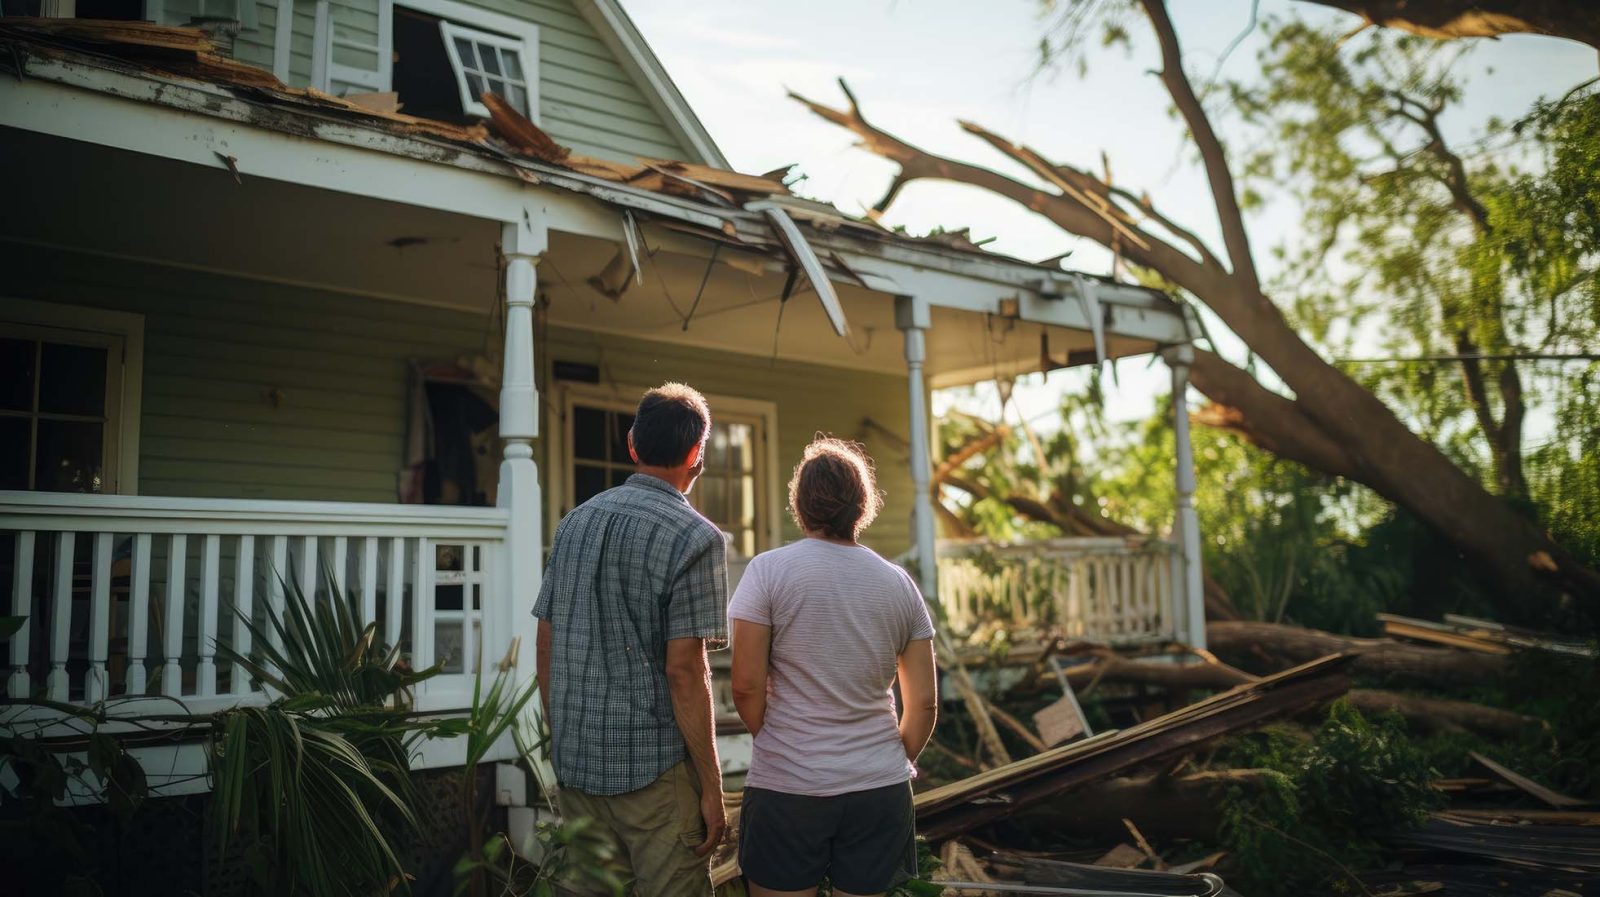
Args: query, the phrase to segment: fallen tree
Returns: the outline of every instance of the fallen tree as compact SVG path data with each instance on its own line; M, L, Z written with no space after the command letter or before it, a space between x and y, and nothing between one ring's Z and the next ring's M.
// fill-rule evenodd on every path
M1384 638L1355 638L1291 625L1243 621L1226 621L1207 624L1208 647L1219 657L1243 669L1270 672L1335 652L1354 657L1351 673L1355 678L1398 684L1420 685L1448 692L1491 683L1505 676L1509 667L1505 655L1493 655L1403 643Z

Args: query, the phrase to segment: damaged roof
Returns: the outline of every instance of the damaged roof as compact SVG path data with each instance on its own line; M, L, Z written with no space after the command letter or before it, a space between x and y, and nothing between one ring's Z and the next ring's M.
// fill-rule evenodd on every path
M869 219L850 216L830 205L794 196L781 179L784 170L754 176L679 160L642 158L626 163L583 156L556 142L528 118L491 94L483 98L493 117L484 123L464 125L407 115L354 97L338 97L315 89L286 86L268 71L222 56L202 30L141 22L10 18L0 19L0 69L25 79L29 58L58 60L122 73L192 82L223 91L253 106L256 125L316 139L323 124L360 126L434 146L433 160L446 162L463 154L501 164L490 169L522 181L572 190L649 215L661 208L639 208L637 199L652 196L671 201L674 214L654 214L659 224L766 253L785 249L771 224L771 209L776 208L813 233L835 233L865 242L935 251L941 256L981 258L1032 271L1040 279L1070 276L1054 263L1037 264L985 251L962 230L917 237L890 230ZM822 262L833 274L871 286L832 253ZM1118 284L1122 289L1142 292L1170 303L1160 292ZM1071 277L1110 282L1092 275L1071 273Z

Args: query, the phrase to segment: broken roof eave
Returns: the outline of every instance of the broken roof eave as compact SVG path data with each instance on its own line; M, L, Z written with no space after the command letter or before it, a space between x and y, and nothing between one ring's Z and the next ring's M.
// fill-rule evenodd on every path
M501 221L542 213L555 229L620 242L624 237L621 220L607 208L630 210L773 256L780 267L782 249L764 213L697 202L501 153L486 144L457 143L295 104L294 95L269 91L238 91L217 84L161 73L119 60L56 47L40 54L35 47L18 56L24 69L16 79L0 77L0 124L214 167L235 164L241 173ZM808 245L837 262L829 266L830 278L892 295L916 295L942 307L986 314L1001 314L1003 300L1017 300L1010 313L1022 320L1170 345L1190 341L1195 332L1183 307L1161 293L987 253L898 236L856 222L847 230L834 224L802 229ZM306 139L348 150L348 155L305 152ZM167 108L175 119L149 120L148 106ZM414 163L429 163L432 177L415 178ZM1105 316L1099 327L1090 315L1097 309ZM798 209L792 217L803 224L808 217Z

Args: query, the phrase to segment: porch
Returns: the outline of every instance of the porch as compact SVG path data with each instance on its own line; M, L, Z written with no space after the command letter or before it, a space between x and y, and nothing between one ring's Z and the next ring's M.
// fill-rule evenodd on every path
M891 500L871 544L888 557L910 552L927 595L964 614L1043 612L1025 590L1047 589L1056 620L1085 632L1203 642L1186 414L1178 413L1180 463L1174 546L1146 551L1054 548L1049 572L1009 547L996 556L1020 572L996 593L978 587L973 553L938 556L931 488L929 389L1108 358L1161 352L1183 390L1191 329L1184 310L1158 294L936 241L898 237L771 188L774 198L729 204L656 192L347 122L305 128L212 86L47 59L29 61L28 79L0 81L0 167L22 214L0 222L0 258L18 275L0 300L0 322L30 346L98 346L108 374L78 394L103 397L68 415L42 403L43 354L36 356L34 393L4 412L30 423L24 488L0 492L0 583L7 612L29 619L9 644L7 696L79 703L144 696L205 709L264 699L218 652L249 648L245 621L281 611L285 576L318 602L342 595L416 666L447 664L418 697L424 709L464 708L476 670L507 657L521 678L533 675L530 609L548 536L564 512L627 468L614 445L640 387L685 378L711 396L723 460L694 499L746 557L798 536L781 512L783 472L817 429L867 441ZM408 383L438 361L494 412L479 508L401 504L416 392ZM101 495L41 491L39 433L59 424L81 425L78 486Z

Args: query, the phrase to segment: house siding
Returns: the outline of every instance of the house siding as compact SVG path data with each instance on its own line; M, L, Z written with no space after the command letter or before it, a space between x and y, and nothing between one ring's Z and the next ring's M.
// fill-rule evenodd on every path
M396 501L396 476L403 462L409 360L452 360L499 339L496 326L485 316L119 259L0 242L0 269L10 273L4 296L137 313L145 317L145 341L138 492L149 495L381 502ZM551 367L558 360L599 366L606 383L632 387L679 379L710 395L772 402L777 414L775 489L784 542L801 535L782 510L788 476L806 444L818 430L863 441L876 460L886 505L865 541L890 557L910 546L911 485L906 448L906 378L790 362L565 328L551 328L540 336L538 351L546 407L558 407ZM550 453L542 443L535 448L546 490L557 488ZM894 440L865 425L869 420L896 435ZM561 432L553 420L546 433Z
M539 123L553 138L581 154L627 162L639 157L686 159L692 155L595 31L567 0L462 0L467 5L534 23L539 29ZM330 0L330 18L336 37L376 47L378 43L379 0ZM289 82L296 87L311 83L316 0L302 0L293 5ZM271 70L280 0L266 0L258 5L259 27L241 32L235 46L235 58ZM374 73L378 70L379 54L354 48L334 46L333 62ZM187 24L197 0L170 0L163 17L168 24ZM336 80L331 85L335 93L365 89Z
M448 359L481 347L488 319L463 312L407 305L207 273L0 243L0 267L9 272L6 295L137 313L145 317L144 391L142 398L139 492L147 495L394 502L405 433L408 359Z

